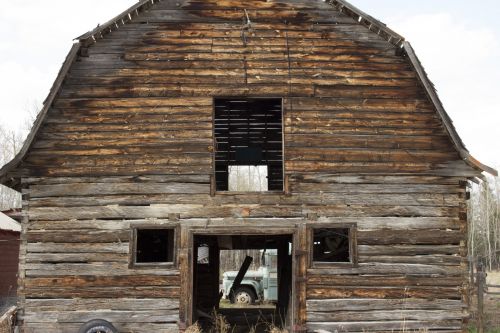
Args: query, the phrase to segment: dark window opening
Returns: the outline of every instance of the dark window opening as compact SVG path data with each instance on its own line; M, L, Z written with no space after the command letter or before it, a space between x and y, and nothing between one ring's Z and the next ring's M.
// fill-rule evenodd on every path
M174 258L174 229L136 229L136 263L172 263Z
M241 191L245 192L283 191L283 159L282 100L277 98L267 99L215 99L215 139L216 143L215 168L216 191Z
M313 261L317 262L336 263L345 263L351 262L350 229L348 228L319 228L313 230Z

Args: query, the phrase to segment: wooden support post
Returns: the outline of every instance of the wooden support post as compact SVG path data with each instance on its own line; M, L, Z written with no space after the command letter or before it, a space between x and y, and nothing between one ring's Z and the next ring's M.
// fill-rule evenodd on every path
M477 288L478 311L478 316L477 325L478 333L484 333L484 290L485 278L484 267L482 263L478 261L477 268L477 279L476 277L478 289Z
M239 288L244 277L250 266L253 261L253 258L247 255L238 273L233 282L232 286L230 290L230 294L233 298L235 296L234 294L235 290Z
M178 258L180 274L180 296L179 319L179 329L182 333L191 323L191 312L192 282L192 273L189 269L191 261L190 250L192 245L190 241L190 237L189 230L184 227L180 227L180 236Z
M210 196L213 197L215 196L216 192L216 180L215 175L210 175Z
M296 295L297 303L297 316L294 327L293 332L305 332L305 326L307 317L306 308L306 294L307 276L308 254L309 256L308 247L308 230L305 223L299 224L299 241L295 253L297 257L295 259L297 266L296 280L295 278L297 297Z
M475 279L474 275L475 263L475 259L470 257L469 264L469 283L468 302L468 306L470 310L472 306L473 294L473 289L475 285L475 283L474 279Z

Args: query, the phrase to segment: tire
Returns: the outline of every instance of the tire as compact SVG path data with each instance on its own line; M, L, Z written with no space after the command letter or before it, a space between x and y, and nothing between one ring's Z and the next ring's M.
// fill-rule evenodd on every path
M232 303L240 305L249 305L254 304L256 300L256 296L255 293L252 288L245 286L241 286L235 290L231 298L232 302Z
M96 319L94 320L88 321L88 322L81 326L78 332L79 333L118 333L118 331L112 324L105 320L100 319Z

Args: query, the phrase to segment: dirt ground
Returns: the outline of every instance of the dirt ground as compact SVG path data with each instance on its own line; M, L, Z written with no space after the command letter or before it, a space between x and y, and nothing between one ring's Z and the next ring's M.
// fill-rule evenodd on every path
M230 308L235 309L239 308L248 309L248 308L253 309L273 309L277 306L271 303L267 303L250 305L245 305L231 304L229 300L225 299L221 299L220 304L219 303L220 308Z

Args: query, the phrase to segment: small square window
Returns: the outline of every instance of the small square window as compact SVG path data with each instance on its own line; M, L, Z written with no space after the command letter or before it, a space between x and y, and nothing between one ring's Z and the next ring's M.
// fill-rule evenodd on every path
M135 229L135 264L157 264L174 263L174 237L175 233L174 229Z
M350 236L351 232L350 228L315 228L313 231L313 261L317 263L352 263L352 246L351 241L352 237Z

